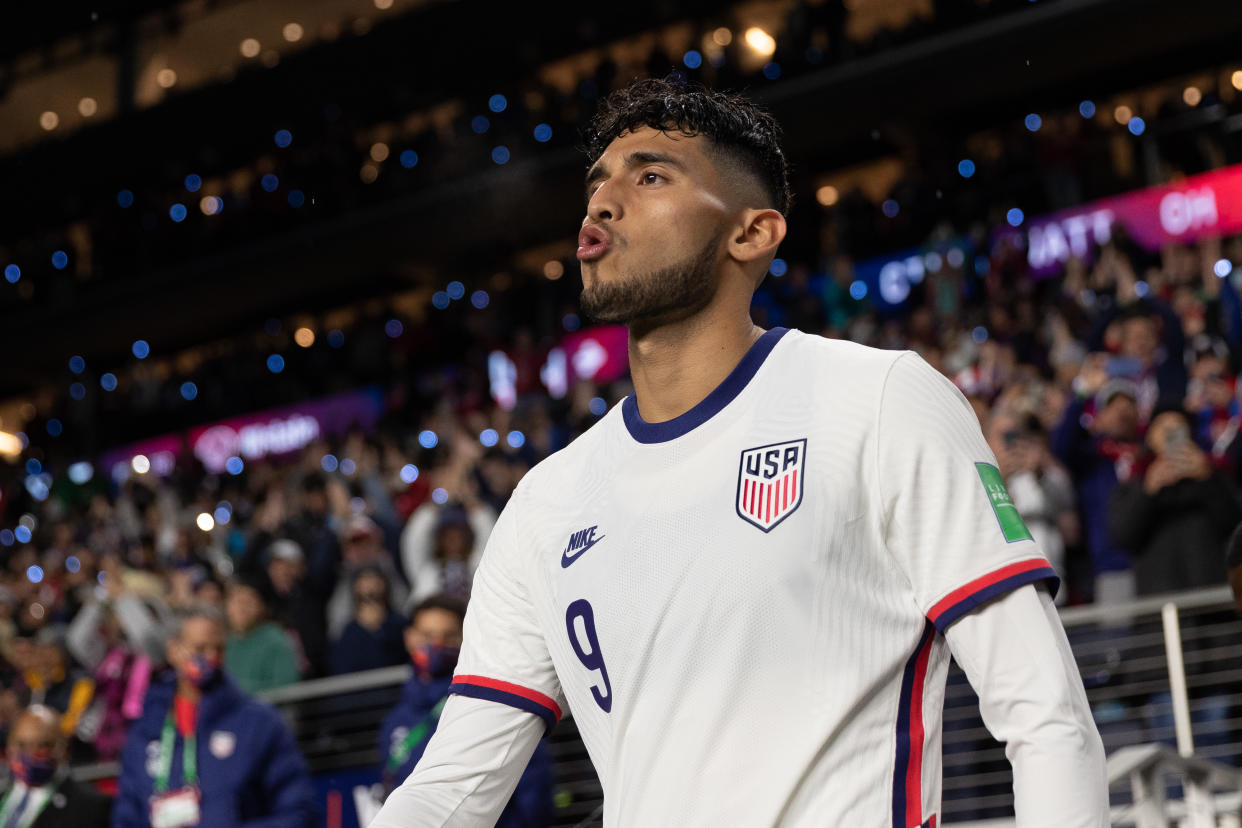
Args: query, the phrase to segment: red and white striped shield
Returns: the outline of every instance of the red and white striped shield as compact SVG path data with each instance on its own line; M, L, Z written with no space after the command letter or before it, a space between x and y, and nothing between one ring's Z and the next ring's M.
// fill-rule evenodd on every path
M767 533L797 509L801 503L804 489L804 472L807 440L803 438L744 450L741 454L736 499L736 510L738 516Z

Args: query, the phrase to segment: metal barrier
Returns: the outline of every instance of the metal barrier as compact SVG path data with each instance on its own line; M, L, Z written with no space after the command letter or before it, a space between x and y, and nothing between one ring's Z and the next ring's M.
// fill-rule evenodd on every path
M1222 587L1141 599L1123 605L1071 607L1061 613L1107 753L1111 756L1123 748L1155 744L1175 745L1174 708L1161 621L1161 607L1171 600L1179 609L1191 725L1196 757L1238 767L1242 747L1242 620L1234 610L1229 588ZM355 768L377 768L380 760L376 738L380 720L399 698L400 687L411 673L409 667L396 667L310 681L261 694L285 714L315 774ZM944 711L944 757L943 824L1012 825L1012 776L1001 745L993 740L979 718L977 699L957 665L950 669ZM599 826L602 790L572 719L565 719L550 737L557 774L557 816L554 826ZM83 779L115 774L115 765L77 769ZM1112 791L1114 813L1133 804L1129 790Z
M1242 800L1242 771L1219 762L1185 756L1167 746L1151 744L1122 748L1108 758L1108 775L1111 788L1128 785L1133 797L1132 804L1114 807L1111 820L1114 826L1135 826L1139 828L1165 828L1171 821L1192 828L1218 828L1218 817L1226 817L1234 828L1238 825L1237 816ZM1180 801L1169 802L1166 795L1169 777L1173 777L1187 795ZM1212 795L1212 788L1224 789L1223 793Z
M1162 607L1171 601L1179 610L1190 724L1194 737L1196 757L1236 766L1242 751L1242 618L1237 615L1229 588L1221 587L1140 599L1123 605L1073 607L1060 612L1108 755L1112 757L1124 748L1153 744L1176 745L1174 704L1161 615ZM999 819L998 825L1012 824L1012 775L1002 747L989 736L978 715L977 698L956 664L950 672L945 705L943 823L947 825ZM1109 794L1116 815L1133 803L1132 792L1120 785Z

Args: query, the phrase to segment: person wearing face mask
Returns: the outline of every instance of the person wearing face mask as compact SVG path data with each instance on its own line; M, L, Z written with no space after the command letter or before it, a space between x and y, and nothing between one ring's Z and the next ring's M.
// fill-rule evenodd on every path
M60 730L60 715L49 708L37 705L25 708L10 731L7 747L8 762L13 781L0 799L0 828L105 828L109 823L112 802L109 798L70 779L66 758L66 744Z
M409 625L404 631L404 642L414 668L413 677L406 683L401 701L388 715L381 725L379 746L383 764L381 770L384 797L407 777L423 753L434 732L451 683L462 639L465 604L456 598L441 594L427 597L413 609ZM540 742L498 822L498 828L532 828L549 824L552 814L552 768L546 742Z
M123 754L112 825L117 828L310 828L319 817L308 770L294 737L275 710L246 696L221 669L226 637L226 620L216 608L193 608L182 617L167 647L167 659L174 672L153 683L145 700L143 714L129 732Z

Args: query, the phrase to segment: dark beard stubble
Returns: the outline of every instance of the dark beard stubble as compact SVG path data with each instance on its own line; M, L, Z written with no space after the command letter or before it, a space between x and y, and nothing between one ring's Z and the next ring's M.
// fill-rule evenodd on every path
M718 286L715 259L722 234L716 234L698 252L679 263L640 275L626 274L617 282L605 284L598 281L593 287L583 289L580 299L582 312L598 322L649 328L687 318L704 309L714 297Z

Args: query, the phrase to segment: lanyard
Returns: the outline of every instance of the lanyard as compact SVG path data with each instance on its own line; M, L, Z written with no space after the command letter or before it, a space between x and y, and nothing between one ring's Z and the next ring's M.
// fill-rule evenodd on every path
M158 771L155 782L155 794L159 795L168 791L171 774L176 735L172 711L170 711L165 720L161 737L161 744ZM198 783L196 760L196 735L192 733L185 737L183 745L183 773L184 785L192 787Z
M20 803L24 806L33 789L27 786L27 794L18 802L14 801L15 788L11 788L0 804L0 826L7 825L8 820L14 815L10 812ZM59 779L50 785L48 795L34 813L21 819L18 824L28 826L34 823L46 808L51 801L59 784Z
M424 739L430 729L438 720L447 699L447 697L439 701L425 718L412 728L403 740L391 750L385 769L386 773L395 773L404 764L411 754L414 747Z

